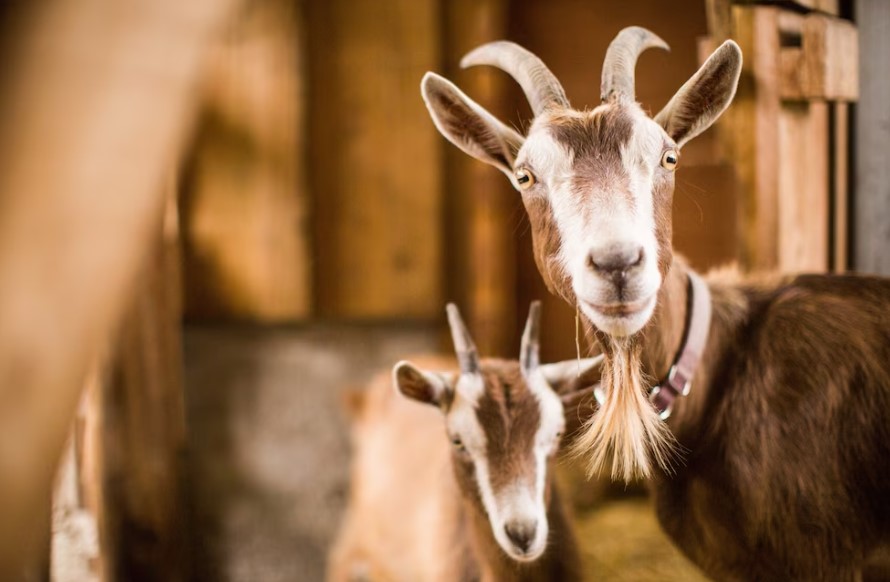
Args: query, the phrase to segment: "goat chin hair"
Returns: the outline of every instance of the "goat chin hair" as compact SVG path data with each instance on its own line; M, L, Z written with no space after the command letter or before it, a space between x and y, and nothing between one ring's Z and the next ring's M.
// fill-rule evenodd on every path
M600 474L611 460L611 479L629 482L637 478L646 478L651 475L654 462L666 472L672 472L672 461L678 446L672 434L646 396L647 392L641 369L641 348L631 341L615 344L604 359L601 385L604 395L604 402L587 422L572 447L573 455L588 458L587 473L589 477Z

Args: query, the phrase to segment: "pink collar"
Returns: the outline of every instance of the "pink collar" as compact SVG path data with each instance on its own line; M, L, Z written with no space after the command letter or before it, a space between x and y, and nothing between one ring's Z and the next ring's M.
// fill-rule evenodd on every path
M689 281L687 320L683 343L665 379L650 390L649 398L664 420L670 416L676 398L687 395L691 388L692 380L706 346L710 327L712 308L710 292L707 285L697 274L690 270L687 273Z

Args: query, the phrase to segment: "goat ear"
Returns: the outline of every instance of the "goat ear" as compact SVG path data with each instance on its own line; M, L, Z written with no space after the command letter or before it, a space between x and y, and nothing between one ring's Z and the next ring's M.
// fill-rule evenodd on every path
M451 82L440 76L428 71L421 82L421 93L432 118L437 128L449 141L469 155L499 169L507 175L516 188L513 166L515 155L524 142L524 138L504 124L467 96Z
M420 369L406 361L400 361L393 368L394 385L401 394L408 398L419 402L438 406L442 404L446 394L452 390L451 383L452 377L447 374L428 372Z
M563 404L565 419L565 433L570 437L582 428L584 420L591 417L597 406L593 391L600 383L602 371L602 356L579 360L569 360L540 366L546 380L551 387L560 397Z
M694 75L683 85L669 102L653 119L660 124L679 147L708 128L726 109L735 95L742 66L742 53L735 41L727 40L715 51Z

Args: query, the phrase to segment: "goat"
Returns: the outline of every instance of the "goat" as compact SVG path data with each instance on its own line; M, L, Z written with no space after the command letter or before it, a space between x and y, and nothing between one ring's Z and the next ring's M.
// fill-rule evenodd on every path
M538 302L532 305L523 337L520 362L480 358L455 306L449 304L448 315L461 373L428 371L404 360L395 365L391 379L379 377L371 385L354 426L353 439L355 450L349 508L329 561L329 580L444 581L566 581L581 580L579 558L572 531L553 479L552 462L566 427L562 402L577 402L584 393L571 387L578 386L576 363L543 365L538 364ZM441 358L421 361L425 368L448 369L452 364ZM582 376L598 373L599 360L584 360ZM392 388L393 381L402 397L397 397Z
M731 39L723 43L653 119L635 102L633 68L644 49L668 46L649 30L631 27L620 32L608 48L602 73L601 104L592 110L572 109L558 80L536 55L504 40L479 47L463 58L462 66L494 65L517 79L536 114L525 137L505 125L443 78L429 72L422 81L422 94L438 130L461 150L503 171L520 193L531 223L536 264L550 291L577 307L604 354L600 406L588 421L579 445L589 455L592 472L611 462L612 477L648 476L659 522L676 545L707 574L717 580L859 580L868 558L890 535L890 306L890 280L863 276L743 276L722 270L703 279L672 252L671 205L680 147L711 125L733 100L741 70L742 52Z

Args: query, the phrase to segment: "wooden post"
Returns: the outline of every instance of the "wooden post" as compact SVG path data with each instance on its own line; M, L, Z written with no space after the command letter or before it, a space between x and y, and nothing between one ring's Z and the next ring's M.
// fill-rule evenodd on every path
M321 316L357 319L442 319L441 269L442 241L441 207L442 177L440 158L444 143L431 122L420 97L419 84L424 72L439 67L439 3L434 0L332 0L307 2L308 72L309 169L314 208L316 300Z
M306 162L303 29L298 3L287 0L267 0L246 3L211 53L195 145L184 170L182 193L183 239L186 266L186 315L191 318L237 319L278 323L302 320L310 316L312 291Z
M181 318L179 279L179 250L174 197L170 197L163 237L158 237L151 259L139 279L137 294L114 345L108 374L100 392L101 422L100 429L101 525L104 567L110 581L151 580L176 582L190 579L188 524L185 487L185 463L186 441L180 334Z
M0 290L0 564L0 581L17 579L40 524L89 363L118 326L162 215L164 181L184 142L192 115L192 98L208 37L218 29L233 2L226 0L134 0L123 5L112 0L60 0L50 3L13 3L20 12L5 22L0 104Z
M777 241L779 181L779 123L780 111L778 75L779 53L778 8L733 6L733 35L744 53L743 69L736 98L727 113L727 132L723 133L731 140L729 151L736 162L736 169L740 187L740 203L741 262L747 269L771 269L777 267L779 251Z
M494 356L516 357L516 243L515 228L521 214L519 197L501 173L446 144L444 190L447 221L448 251L445 264L448 299L458 303L468 319L468 324L482 353ZM445 61L441 70L470 96L503 119L509 119L513 94L506 86L514 82L502 72L489 67L460 70L459 63L461 57L477 46L506 36L507 25L506 18L507 2L500 0L457 0L445 3L444 37Z

